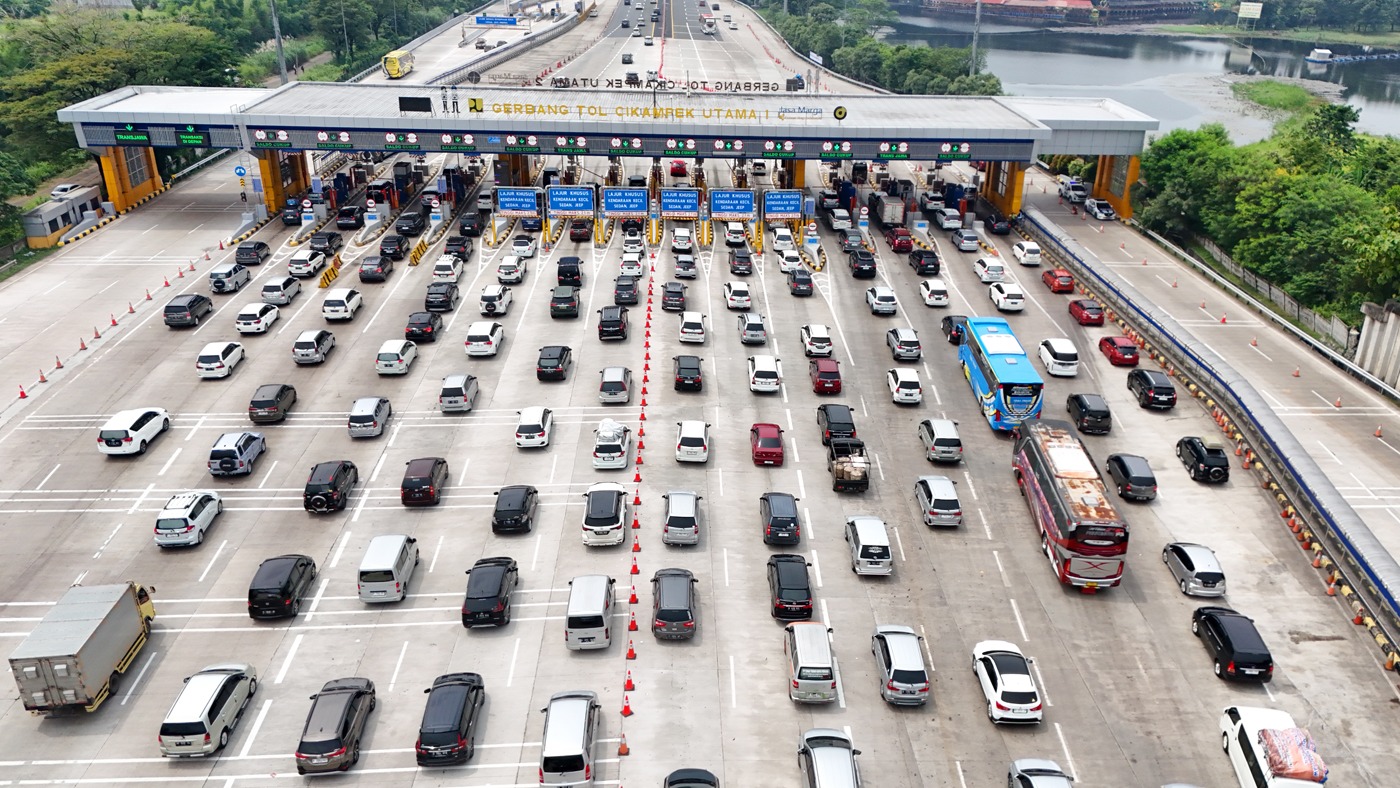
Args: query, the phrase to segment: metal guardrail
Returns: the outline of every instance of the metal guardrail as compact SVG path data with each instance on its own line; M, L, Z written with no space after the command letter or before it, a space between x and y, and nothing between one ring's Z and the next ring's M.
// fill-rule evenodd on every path
M490 1L460 15L453 17L429 31L410 41L398 49L412 50L444 32L459 25L468 18L478 14L494 4L495 0ZM351 77L347 78L344 82L353 83L361 81L381 69L377 63Z
M550 29L538 35L528 35L504 46L495 48L489 55L464 65L451 69L434 76L425 82L429 85L454 85L466 81L468 73L474 71L479 73L493 67L506 60L556 38L573 29L585 17L581 17L575 12L571 11L562 15L560 19L554 22Z
M1034 207L1023 209L1021 226L1066 263L1082 284L1088 284L1094 296L1130 321L1152 349L1161 351L1171 373L1182 374L1210 395L1205 404L1225 413L1252 447L1258 447L1259 460L1267 471L1263 487L1275 493L1287 521L1301 515L1304 525L1293 527L1299 542L1314 554L1313 567L1331 570L1329 586L1345 596L1355 614L1355 623L1365 625L1387 656L1387 669L1400 668L1400 654L1395 645L1395 633L1400 631L1400 565L1331 482L1271 406L1244 376L1172 318ZM1322 539L1306 524L1310 521L1320 525ZM1346 573L1337 564L1343 562L1350 568ZM1324 555L1329 549L1340 561ZM1359 583L1347 579L1348 573L1359 579Z

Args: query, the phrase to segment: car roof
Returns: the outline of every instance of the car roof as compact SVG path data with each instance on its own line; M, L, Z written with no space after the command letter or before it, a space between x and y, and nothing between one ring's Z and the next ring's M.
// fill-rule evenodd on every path
M897 380L902 381L908 380L917 381L917 371L906 368L891 368L889 371Z
M1073 343L1070 339L1062 337L1050 337L1041 342L1049 347L1053 350L1058 351L1072 351L1076 349Z
M525 424L537 424L542 422L546 408L540 406L529 406L519 410L520 419L520 423Z

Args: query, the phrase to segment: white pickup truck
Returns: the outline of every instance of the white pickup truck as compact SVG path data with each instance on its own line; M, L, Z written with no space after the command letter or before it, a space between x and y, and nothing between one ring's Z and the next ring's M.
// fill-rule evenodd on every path
M1059 195L1072 203L1079 204L1084 202L1088 195L1088 189L1078 178L1066 175L1061 175L1057 178L1059 185Z

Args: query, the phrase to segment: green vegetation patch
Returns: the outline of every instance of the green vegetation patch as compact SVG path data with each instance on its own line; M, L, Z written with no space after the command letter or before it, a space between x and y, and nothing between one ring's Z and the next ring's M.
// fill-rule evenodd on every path
M1262 106L1291 113L1303 111L1323 102L1302 87L1270 80L1254 81L1233 83L1231 88L1235 96Z

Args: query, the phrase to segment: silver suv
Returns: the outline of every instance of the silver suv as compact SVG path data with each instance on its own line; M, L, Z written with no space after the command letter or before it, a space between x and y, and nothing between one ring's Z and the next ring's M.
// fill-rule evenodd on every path
M267 448L263 433L245 431L221 434L211 449L208 465L209 473L214 476L240 475L251 474L255 461Z
M872 639L872 651L879 674L880 694L886 702L896 705L923 705L928 701L930 686L929 676L925 667L921 645L922 638L910 627L898 625L876 625Z
M157 516L154 540L159 547L180 546L192 546L201 544L205 533L224 508L219 494L212 491L189 491L172 496Z
M664 568L657 571L652 579L653 593L653 633L659 639L690 639L695 636L698 622L695 609L696 601L693 586L697 581L690 571L678 568Z
M921 345L916 331L911 328L896 328L887 330L886 336L887 344L890 349L892 356L895 360L918 360L921 356Z

